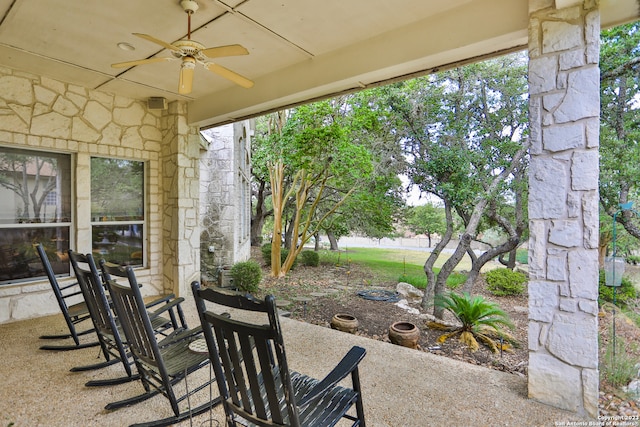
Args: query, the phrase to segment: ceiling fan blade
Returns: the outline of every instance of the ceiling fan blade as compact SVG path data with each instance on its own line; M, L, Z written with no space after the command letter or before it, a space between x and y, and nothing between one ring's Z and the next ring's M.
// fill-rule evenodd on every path
M237 43L232 45L220 46L217 47L207 48L201 51L205 55L210 58L214 58L231 56L248 55L249 53L247 49Z
M173 60L175 58L165 57L158 57L156 58L152 58L137 60L118 63L112 64L111 67L116 68L126 68L144 64L160 62Z
M226 68L214 63L209 62L204 64L207 69L245 88L250 88L254 86L254 82Z
M182 52L182 50L175 46L149 35L140 33L133 33L133 35L137 36L157 44L166 48L167 49L179 52Z
M191 93L192 89L194 72L195 66L195 61L193 58L185 57L182 64L180 72L179 82L179 86L178 90L179 94L187 94Z

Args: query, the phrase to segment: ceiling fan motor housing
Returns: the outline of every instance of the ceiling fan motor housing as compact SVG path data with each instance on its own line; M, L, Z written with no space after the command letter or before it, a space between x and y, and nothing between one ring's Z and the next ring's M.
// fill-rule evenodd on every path
M180 3L181 7L183 8L186 13L190 14L195 13L198 9L199 7L196 1L192 0L182 0Z

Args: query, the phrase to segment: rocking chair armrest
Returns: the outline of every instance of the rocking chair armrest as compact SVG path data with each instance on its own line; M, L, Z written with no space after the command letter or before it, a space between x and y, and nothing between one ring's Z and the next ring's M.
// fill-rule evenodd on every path
M161 314L170 310L182 303L185 299L181 297L170 300L166 298L163 300L158 300L158 302L154 301L155 305L159 304L164 301L168 302L157 309L150 313L149 312L149 316L150 320L154 320L156 318ZM147 308L151 306L146 305Z
M363 348L358 346L353 346L349 351L327 376L323 379L303 396L297 403L300 408L312 402L316 398L329 389L334 386L352 372L357 369L359 363L364 357L367 351Z
M175 294L171 293L166 295L161 296L156 299L149 302L144 305L148 309L160 304L164 302L168 302L175 298Z
M203 326L199 325L191 329L182 329L176 330L170 334L165 338L158 342L159 347L164 347L175 343L183 340L198 336L202 333L202 327Z

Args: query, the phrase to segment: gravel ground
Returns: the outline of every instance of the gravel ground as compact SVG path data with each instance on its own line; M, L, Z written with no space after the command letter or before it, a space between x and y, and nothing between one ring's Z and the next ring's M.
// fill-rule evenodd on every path
M322 378L354 344L367 348L367 355L361 364L361 377L367 424L371 427L433 426L555 426L572 421L594 421L531 400L526 397L526 378L426 353L289 319L283 319L282 324L291 369ZM0 370L3 380L0 396L0 426L122 426L167 416L171 414L167 400L160 396L130 407L108 412L103 409L105 403L140 394L141 384L136 382L111 387L87 388L83 384L90 379L109 378L122 374L122 367L116 365L97 371L71 373L68 368L96 362L97 350L93 348L68 352L47 352L37 349L43 342L37 338L40 334L61 332L64 328L61 315L0 325L3 351L3 358ZM187 314L192 326L197 323L189 295L186 302ZM220 408L213 411L211 424L215 426L224 424ZM208 415L202 415L192 421L194 426L209 425ZM191 386L199 378L191 378ZM192 425L188 420L180 425Z

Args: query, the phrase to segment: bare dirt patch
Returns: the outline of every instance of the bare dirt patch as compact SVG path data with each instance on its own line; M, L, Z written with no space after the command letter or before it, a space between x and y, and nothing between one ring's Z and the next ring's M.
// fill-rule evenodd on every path
M492 353L487 347L481 347L477 352L472 352L455 337L439 344L438 339L444 332L427 327L426 312L417 305L410 306L419 310L421 314L413 314L391 302L370 300L359 296L357 292L378 289L395 292L397 282L383 282L357 264L352 264L348 268L340 266L328 266L312 267L298 266L285 278L277 280L269 277L269 271L265 268L262 290L265 294L272 293L279 301L286 300L281 308L290 312L292 318L330 328L331 317L339 313L346 313L356 317L359 322L358 335L389 342L388 331L391 324L398 321L407 321L413 323L421 329L419 344L419 350L426 351L471 363L522 375L526 375L528 353L526 340L528 325L526 296L503 298L494 296L485 290L485 281L479 281L472 293L485 296L490 301L497 302L509 315L516 328L508 332L515 337L519 345L510 352ZM296 300L301 297L310 299L305 302Z

